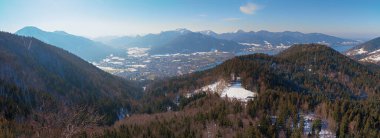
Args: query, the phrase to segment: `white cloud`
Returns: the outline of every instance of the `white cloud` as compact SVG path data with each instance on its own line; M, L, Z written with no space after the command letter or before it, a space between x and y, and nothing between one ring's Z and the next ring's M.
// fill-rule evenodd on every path
M259 8L259 6L253 3L248 3L242 6L240 6L240 11L245 14L249 14L251 15L255 13L255 10L256 12Z
M233 22L240 21L242 19L240 18L224 18L223 21Z

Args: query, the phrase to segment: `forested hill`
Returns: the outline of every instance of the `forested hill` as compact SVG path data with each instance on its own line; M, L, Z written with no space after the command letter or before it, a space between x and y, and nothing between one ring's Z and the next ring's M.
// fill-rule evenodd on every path
M123 79L109 74L97 68L91 64L64 50L40 41L31 37L24 37L4 32L0 32L0 101L1 105L0 112L0 118L4 118L9 121L16 120L18 121L31 119L30 117L40 113L42 114L41 118L33 118L35 119L43 119L36 122L40 123L46 121L54 121L52 120L45 120L48 113L60 114L63 118L62 112L73 115L77 112L74 111L70 112L75 107L81 107L80 110L95 109L99 116L105 116L99 121L105 123L111 123L117 119L121 109L125 110L129 110L132 99L140 97L140 90L133 82L129 82ZM64 124L59 125L64 126Z
M377 69L372 69L355 61L324 45L309 44L305 45L295 45L275 56L271 56L264 54L257 54L235 57L212 69L156 82L149 85L142 100L141 112L151 115L136 115L119 122L115 127L105 131L102 135L112 137L144 136L151 137L205 137L209 136L226 137L314 137L325 136L328 131L328 136L345 137L379 137L380 125L379 103L380 87L380 75ZM232 74L241 77L243 87L248 90L258 92L258 97L244 104L236 100L229 100L207 91L194 93L194 91L223 79L229 82ZM304 122L309 114L316 117L307 123ZM306 125L310 128L310 132L305 131ZM188 97L187 93L193 93L193 96ZM323 129L324 133L319 133Z
M324 45L313 44L303 45L295 45L279 54L275 56L271 56L263 54L257 54L241 56L231 59L212 69L192 74L186 76L178 77L153 85L147 89L156 94L163 90L170 92L178 92L185 93L217 81L219 79L229 80L231 74L238 74L242 79L243 84L247 89L264 93L271 90L287 92L297 92L315 94L321 94L326 96L326 98L334 99L338 98L361 99L380 94L380 76L379 69L371 69L355 61Z
M375 38L364 43L356 46L347 51L346 54L347 55L352 58L359 61L366 63L372 63L380 65L380 37L376 38Z
M165 104L171 106L175 104L171 101L177 94L182 95L193 91L209 84L216 82L221 79L230 80L231 74L235 74L241 77L243 86L247 89L253 91L258 91L259 95L270 91L285 92L293 92L312 95L319 95L329 100L342 99L363 99L379 97L380 89L380 73L378 69L371 69L355 61L324 45L313 44L303 45L296 45L275 56L271 56L264 54L255 54L235 57L212 69L157 82L150 84L147 88L145 98L147 103L152 103L146 107L149 112L164 110Z

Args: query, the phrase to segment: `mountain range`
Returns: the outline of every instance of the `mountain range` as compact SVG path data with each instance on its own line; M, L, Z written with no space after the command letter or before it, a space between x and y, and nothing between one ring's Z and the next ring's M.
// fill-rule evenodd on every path
M152 54L163 53L175 53L199 51L207 51L215 49L218 50L224 50L228 52L239 52L250 47L269 47L273 48L286 46L290 46L294 44L311 43L317 43L331 45L354 45L358 43L358 41L340 38L319 33L312 33L306 34L298 32L292 32L288 31L282 32L274 32L264 31L252 32L254 31L247 32L240 30L235 32L218 34L210 30L195 32L185 29L178 29L171 31L165 31L158 34L150 34L143 36L138 36L134 37L126 36L104 41L103 43L117 47L150 47ZM224 47L233 47L228 49ZM163 48L166 50L159 50Z
M62 48L88 61L98 61L111 54L118 54L123 53L126 48L135 47L151 48L148 52L150 54L167 54L182 53L205 52L217 50L228 52L237 53L245 51L254 47L258 48L262 47L269 48L281 48L288 47L294 44L309 43L316 43L332 45L353 45L358 43L357 41L335 37L319 33L313 33L307 34L296 32L284 31L286 32L253 31L247 32L240 30L235 32L218 34L210 30L195 32L185 29L179 29L168 31L164 31L157 34L149 34L142 36L102 37L95 41L79 36L74 35L61 31L48 32L37 28L29 26L30 27L25 27L17 31L16 34L34 37L42 41Z
M358 60L362 62L367 62L371 63L380 64L380 37L373 39L362 44L356 46L350 49L346 52L346 54L356 60Z
M252 31L246 32L242 30L239 30L234 32L228 33L224 33L218 34L214 32L210 31L202 31L201 33L203 34L212 36L216 38L230 40L240 43L252 44L261 45L265 45L270 44L274 46L287 45L287 46L295 44L310 43L317 43L331 45L351 45L357 43L357 41L346 39L341 38L320 33L307 33L307 34L299 32L283 31L285 32L271 32L263 30L261 31L256 32Z
M59 47L68 51L88 61L97 61L102 59L108 55L113 53L114 54L115 54L119 51L115 49L103 44L102 43L93 41L87 38L70 34L67 33L63 31L60 31L48 32L35 27L29 26L28 26L21 29L14 33L16 34L24 36L29 36L34 37L46 43Z
M165 54L170 53L168 54L179 53L184 53L205 52L213 51L215 50L228 52L235 53L241 52L246 47L237 43L233 41L220 39L208 36L203 35L200 33L191 32L187 32L180 35L169 41L167 41L159 45L152 47L150 51L148 51L152 54Z
M150 34L143 36L130 37L128 36L120 37L112 40L102 41L106 44L116 47L139 47L150 48L149 53L152 54L167 54L182 53L205 52L216 50L230 52L239 52L245 47L237 43L232 41L219 39L201 34L202 33L195 32L185 29L178 29L171 31L165 31L158 34Z

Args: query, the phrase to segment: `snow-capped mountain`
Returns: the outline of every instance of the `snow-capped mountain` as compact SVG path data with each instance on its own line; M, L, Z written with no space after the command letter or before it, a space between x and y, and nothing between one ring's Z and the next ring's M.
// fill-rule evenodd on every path
M373 39L364 43L354 47L346 52L346 55L351 57L357 60L364 62L368 62L378 64L380 64L380 37Z

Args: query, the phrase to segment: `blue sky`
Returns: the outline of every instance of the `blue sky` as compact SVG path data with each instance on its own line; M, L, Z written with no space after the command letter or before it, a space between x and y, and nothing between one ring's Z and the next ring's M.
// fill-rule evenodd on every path
M131 35L153 33L158 33L165 30L172 30L178 28L187 28L194 31L207 30L212 30L219 33L224 32L230 32L240 29L247 31L254 31L265 30L278 32L279 31L298 31L307 33L318 32L347 38L362 39L368 39L380 36L380 1L376 0L0 0L0 30L10 32L14 32L25 26L35 26L48 31L61 30L74 34L92 37L112 35Z

